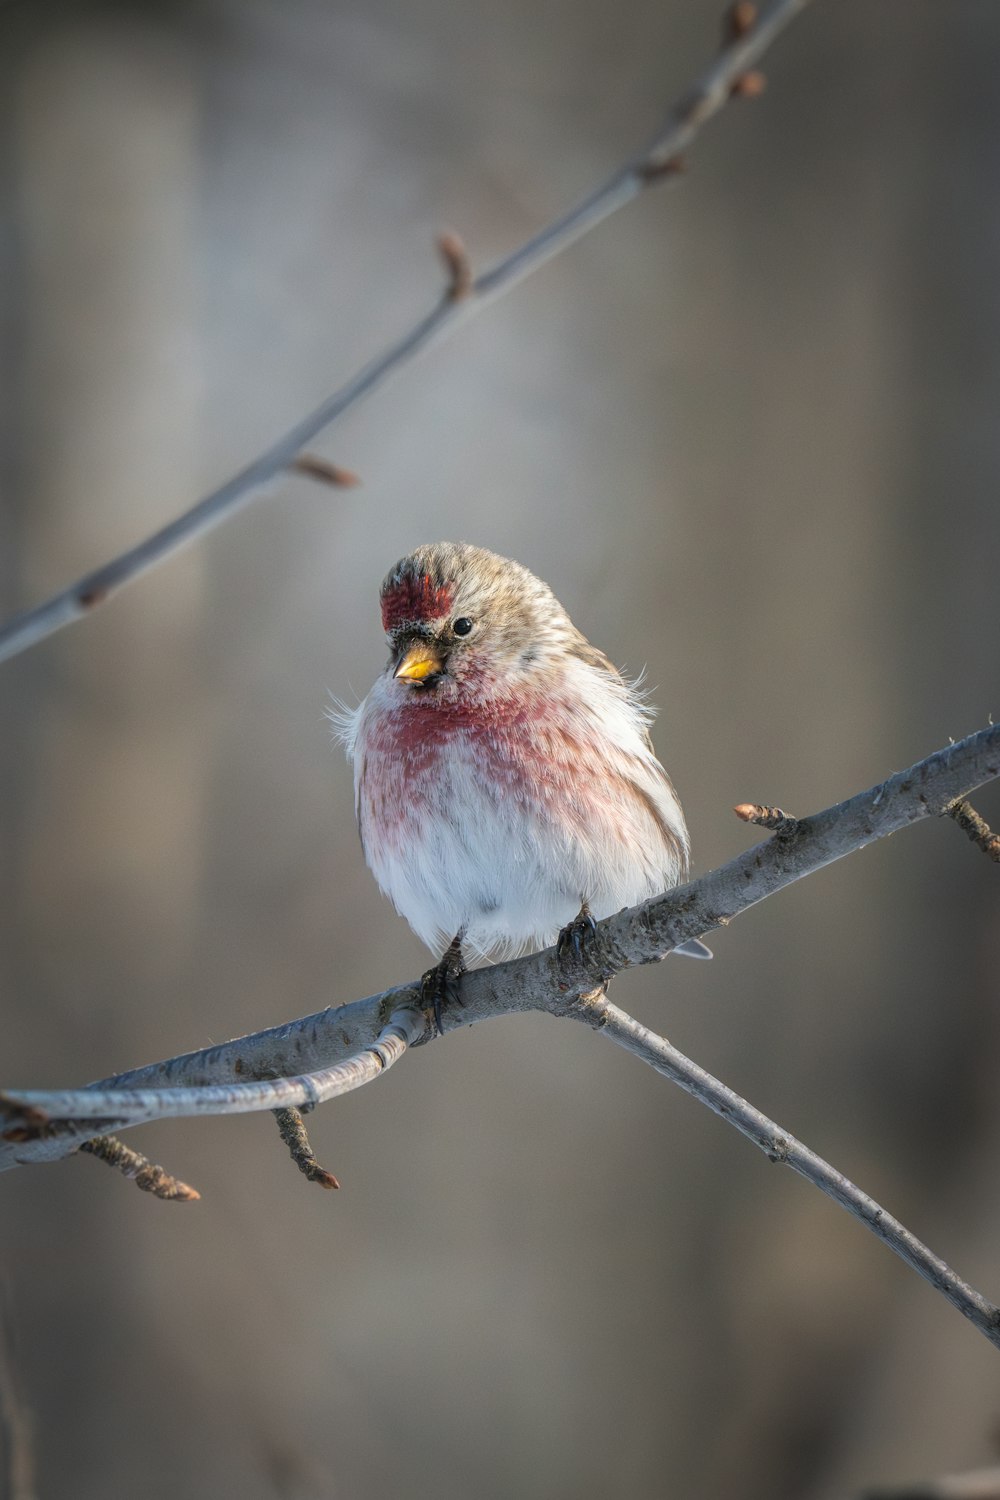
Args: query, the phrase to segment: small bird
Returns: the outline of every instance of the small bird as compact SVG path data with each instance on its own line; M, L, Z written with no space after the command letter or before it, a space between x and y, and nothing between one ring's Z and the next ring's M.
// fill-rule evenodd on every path
M359 707L332 715L354 769L357 818L365 857L381 889L428 947L444 956L423 980L441 1030L441 1001L454 997L465 960L508 956L560 942L579 950L596 920L662 893L688 876L689 839L681 805L648 736L652 713L632 684L578 631L547 585L518 563L462 542L421 546L392 567L380 589L382 621L390 649L389 664ZM693 940L672 950L690 956L711 957L705 945Z

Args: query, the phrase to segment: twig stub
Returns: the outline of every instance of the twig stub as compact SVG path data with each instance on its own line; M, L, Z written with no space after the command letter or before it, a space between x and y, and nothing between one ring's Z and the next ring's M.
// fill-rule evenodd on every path
M687 161L683 156L675 155L664 160L660 160L654 157L644 162L639 170L639 175L645 184L654 184L680 175L687 171Z
M766 828L777 833L789 833L798 827L798 820L788 815L780 808L757 804L745 803L734 806L733 810L737 817L745 822Z
M138 1188L164 1201L198 1201L201 1195L197 1190L167 1172L161 1167L112 1136L97 1136L80 1144L79 1150L93 1156L118 1170L125 1176L133 1180Z
M448 275L448 283L445 295L449 301L458 301L468 296L472 289L473 279L471 264L464 243L459 235L453 231L444 231L437 236L436 245Z
M751 31L757 20L757 6L749 0L736 0L736 3L730 5L724 13L722 25L722 43L723 49L740 40Z
M766 75L757 70L750 70L735 79L731 88L731 97L738 98L753 99L759 97L765 92L767 85Z
M281 1138L288 1148L293 1161L310 1182L315 1182L327 1189L339 1189L340 1183L335 1176L320 1165L312 1151L301 1112L297 1107L287 1107L273 1111Z
M83 611L88 611L103 603L110 596L110 588L94 586L82 589L77 596L79 606Z
M352 488L361 485L361 479L356 473L326 460L319 456L311 453L301 453L289 465L289 470L338 488Z
M1000 863L1000 836L992 831L987 823L965 798L961 798L950 804L945 811L980 849L996 862Z

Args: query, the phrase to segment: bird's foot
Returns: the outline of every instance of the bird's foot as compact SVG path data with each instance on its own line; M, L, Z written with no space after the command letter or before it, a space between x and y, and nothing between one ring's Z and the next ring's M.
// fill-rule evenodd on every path
M446 1004L462 1005L459 980L466 971L462 951L462 933L458 933L439 962L422 976L421 985L422 1004L426 1008L432 1008L438 1036L443 1035L442 1010Z
M556 943L557 955L561 963L573 963L578 966L586 966L591 955L596 937L596 923L590 912L587 902L583 900L579 914L576 918L560 931Z

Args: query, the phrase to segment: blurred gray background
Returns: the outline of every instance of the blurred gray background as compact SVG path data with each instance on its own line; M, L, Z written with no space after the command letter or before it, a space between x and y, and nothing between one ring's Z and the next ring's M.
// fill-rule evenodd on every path
M657 745L683 797L701 870L753 841L729 809L746 798L811 812L877 781L997 713L1000 426L1000 8L989 0L827 0L810 8L768 57L766 97L734 105L701 141L680 187L648 194L404 375L319 445L366 481L350 494L295 480L77 626L3 668L0 754L2 1085L69 1085L348 1000L419 974L429 959L367 875L354 830L350 773L322 718L329 692L356 702L384 662L375 591L386 567L420 540L467 538L516 557L549 581L587 635L654 686ZM996 1462L1000 1365L985 1340L853 1221L650 1071L580 1028L527 1017L467 1030L313 1117L316 1151L345 1183L339 1196L312 1189L290 1166L268 1117L155 1126L128 1139L203 1190L193 1208L160 1205L86 1158L0 1181L3 1275L44 1500L191 1497L634 1500L846 1500L870 1485ZM456 227L480 265L508 251L639 145L717 45L718 0L242 0L104 5L37 0L0 9L2 235L0 592L5 613L35 602L162 523L233 471L429 306L441 281L432 234ZM713 938L716 960L625 975L615 997L830 1158L986 1292L1000 1295L998 873L949 823L932 823L868 850L780 895ZM978 804L1000 822L996 788Z

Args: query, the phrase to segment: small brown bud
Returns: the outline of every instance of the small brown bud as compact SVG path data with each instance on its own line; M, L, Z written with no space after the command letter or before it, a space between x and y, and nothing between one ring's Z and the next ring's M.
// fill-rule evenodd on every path
M731 89L731 96L735 98L742 98L751 99L759 97L766 90L767 84L765 75L761 71L751 70L741 75L734 80Z
M757 22L757 6L749 0L738 0L730 6L723 16L723 46L727 45L739 40L747 34Z
M733 810L737 817L745 822L775 831L789 832L796 826L796 820L790 817L780 808L757 804L745 803L734 806Z
M665 160L650 159L640 167L639 174L644 182L648 184L659 182L684 173L687 169L687 160L681 156L673 156Z
M102 603L108 596L109 591L105 588L99 587L93 587L80 591L77 597L79 605L86 610L93 608Z
M289 465L289 470L335 487L355 487L361 485L361 478L355 473L309 452L297 456Z
M472 289L473 281L471 266L463 241L454 231L444 231L436 238L437 249L444 263L449 278L447 292L448 300L457 301L467 296Z

